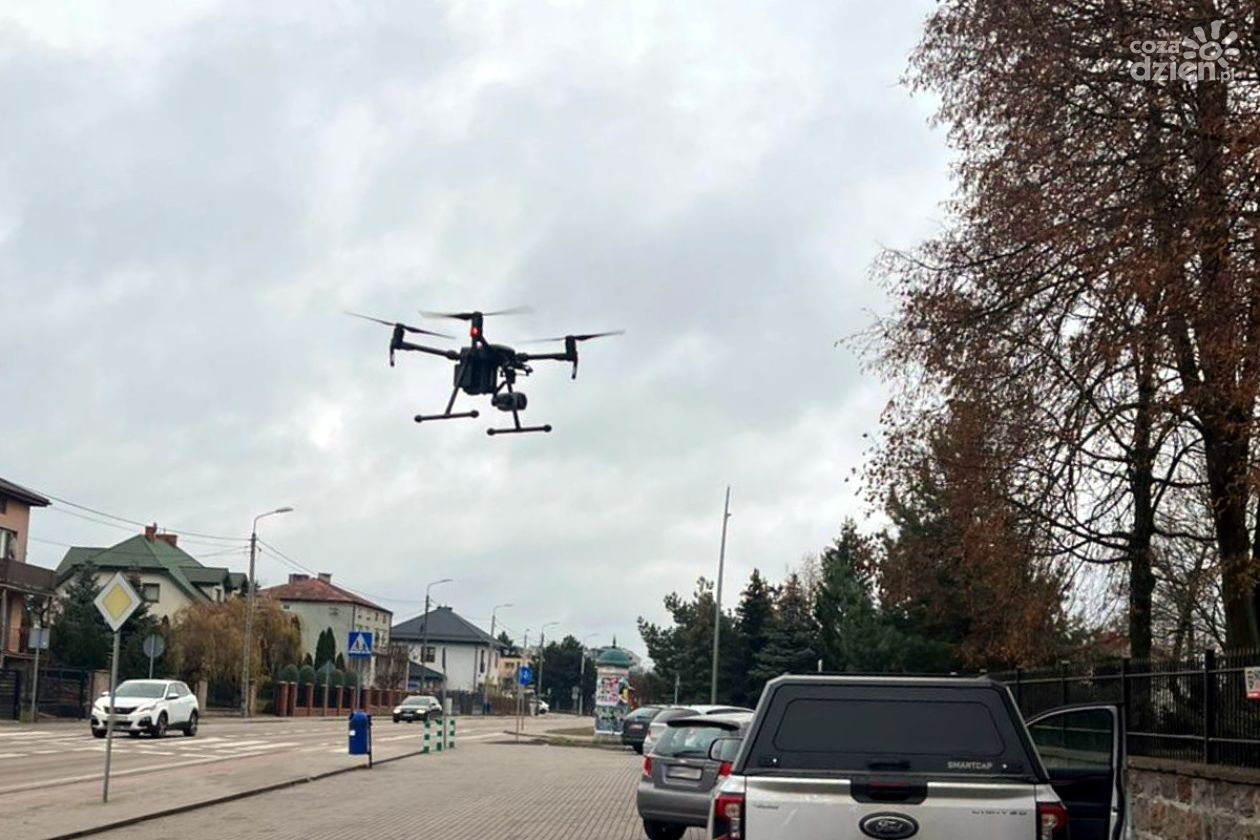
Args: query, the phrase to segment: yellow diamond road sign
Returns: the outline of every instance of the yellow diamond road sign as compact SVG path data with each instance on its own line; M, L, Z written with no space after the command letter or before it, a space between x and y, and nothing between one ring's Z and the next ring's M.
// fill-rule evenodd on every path
M95 604L109 626L116 633L143 601L121 573L116 573L105 585L95 599Z

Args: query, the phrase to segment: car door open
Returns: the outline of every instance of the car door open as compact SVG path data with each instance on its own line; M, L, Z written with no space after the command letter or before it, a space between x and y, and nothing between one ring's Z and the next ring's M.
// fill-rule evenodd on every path
M1125 775L1125 735L1123 717L1117 707L1106 705L1082 705L1054 709L1030 718L1027 723L1030 734L1049 776L1051 784L1067 808L1072 840L1122 840L1127 817Z

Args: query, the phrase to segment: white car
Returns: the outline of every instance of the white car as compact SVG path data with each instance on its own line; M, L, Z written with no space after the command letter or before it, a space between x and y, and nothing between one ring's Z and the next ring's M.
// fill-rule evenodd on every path
M113 726L114 732L126 732L133 737L145 732L156 738L161 738L171 729L181 730L188 738L196 735L199 722L199 708L197 699L184 682L165 680L128 680L116 687ZM104 692L91 709L90 722L92 734L99 739L105 737L110 703L109 692Z

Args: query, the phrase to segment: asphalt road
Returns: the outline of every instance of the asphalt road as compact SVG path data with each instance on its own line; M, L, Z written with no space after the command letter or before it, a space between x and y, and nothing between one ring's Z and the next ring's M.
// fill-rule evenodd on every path
M262 719L258 723L226 719L205 719L196 738L173 732L163 739L122 736L113 739L112 776L125 777L233 762L233 767L274 765L289 770L297 762L315 763L318 758L347 755L347 721L341 718L314 718L306 719ZM103 774L105 740L92 737L87 723L0 727L0 811L8 794L98 780ZM421 748L423 726L418 724L397 724L377 718L374 728L374 753L382 756ZM494 737L513 725L511 718L458 718L457 743Z

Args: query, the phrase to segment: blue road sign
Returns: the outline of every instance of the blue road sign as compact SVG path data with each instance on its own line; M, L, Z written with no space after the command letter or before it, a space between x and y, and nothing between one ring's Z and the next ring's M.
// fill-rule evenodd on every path
M349 634L347 654L350 658L370 658L373 654L373 633L368 631L353 631Z
M525 686L529 685L532 681L532 668L527 665L523 665L519 668L518 679L520 685Z

